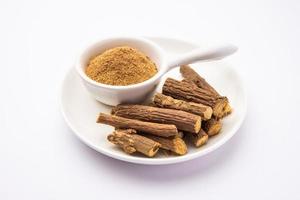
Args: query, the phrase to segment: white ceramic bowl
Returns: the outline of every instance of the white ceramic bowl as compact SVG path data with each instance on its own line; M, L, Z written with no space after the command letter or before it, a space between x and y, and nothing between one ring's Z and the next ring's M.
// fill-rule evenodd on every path
M115 38L105 39L95 43L86 48L81 54L76 64L76 69L81 78L82 81L88 91L94 96L96 100L108 105L116 105L122 103L134 103L142 101L149 92L154 89L155 85L159 82L159 79L165 70L166 62L162 49L157 45L151 41L143 38L135 38L126 37L122 38ZM150 58L156 65L158 69L158 73L151 78L143 82L137 84L125 86L117 86L102 84L91 79L85 74L85 69L90 59L100 54L106 50L109 49L120 46L124 46L126 45L135 48L139 50Z
M76 64L76 69L88 91L99 101L108 105L116 105L122 103L132 103L141 102L146 96L155 86L159 81L162 75L166 73L169 70L175 67L186 64L194 63L195 61L206 60L219 59L232 54L237 51L237 47L233 45L219 45L215 47L196 49L187 53L178 55L170 60L166 60L165 52L157 45L151 41L143 38L135 38L125 37L123 38L113 38L102 40L93 44L84 50L80 56ZM125 86L113 86L99 83L89 78L85 73L85 69L90 59L98 55L107 50L119 46L130 46L139 50L149 57L156 65L159 72L146 81L136 84Z

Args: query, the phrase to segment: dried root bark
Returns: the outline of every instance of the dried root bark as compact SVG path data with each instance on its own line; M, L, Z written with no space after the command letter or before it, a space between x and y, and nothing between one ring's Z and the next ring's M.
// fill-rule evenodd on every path
M97 123L100 123L110 125L120 129L133 129L144 132L164 137L177 136L178 136L178 132L176 126L171 124L163 124L147 122L139 121L140 120L129 119L121 117L100 113L100 114L97 120Z
M149 157L153 157L157 152L159 148L161 145L157 142L146 137L139 135L137 135L135 130L131 129L118 129L120 130L115 130L112 134L108 135L107 139L114 144L120 146L126 153L131 154L137 151Z
M211 119L207 121L204 124L203 122L203 127L202 127L205 132L210 136L212 136L217 135L220 131L222 127L222 125L221 121L213 118L211 118Z
M194 83L200 88L204 89L210 92L212 95L221 96L210 84L206 82L206 80L202 77L189 66L187 65L182 65L184 66L180 66L180 72L183 77L188 80L193 82Z
M221 96L206 80L193 70L190 66L186 65L184 65L180 67L180 72L184 78L185 79L194 83L196 86L205 90L212 95L219 97L221 97ZM222 110L216 117L220 118L224 117L232 112L232 110L227 98L226 99L226 105L224 106Z
M223 109L223 115L220 117L222 118L232 113L232 109L229 103L227 103L225 107Z
M223 110L226 105L228 101L226 97L224 97L213 95L208 91L198 87L190 81L186 80L182 81L178 81L174 79L170 78L168 78L165 82L163 86L163 94L173 97L173 98L187 101L192 102L204 104L204 105L212 107L213 111L213 115L218 118L221 118L224 114L223 115Z
M167 96L163 94L157 93L155 95L153 100L156 106L160 107L165 108L180 110L188 112L201 116L202 120L207 120L211 118L212 114L212 108L208 106L201 104L197 103L189 102L182 100L175 99L170 96Z
M187 148L186 144L183 139L179 138L180 137L169 138L165 138L157 136L149 135L143 135L146 137L159 143L160 144L162 149L168 150L173 152L179 155L183 155L187 153Z
M150 122L153 122L165 124L174 124L177 128L177 129L186 131L194 133L199 133L201 126L201 117L187 112L178 110L161 108L147 106L139 105L119 105L112 109L112 114L122 117Z
M208 135L202 128L198 134L189 134L192 136L190 136L193 143L196 147L200 147L207 143L209 135L208 137Z

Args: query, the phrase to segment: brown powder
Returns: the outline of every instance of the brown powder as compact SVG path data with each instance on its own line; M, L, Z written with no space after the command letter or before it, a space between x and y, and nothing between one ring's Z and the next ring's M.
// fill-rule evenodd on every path
M148 57L136 49L127 46L123 46L110 49L95 57L91 59L86 69L87 76L96 81L104 84L113 85L129 85L139 83L147 80L152 77L157 73L157 69L155 63L151 61Z

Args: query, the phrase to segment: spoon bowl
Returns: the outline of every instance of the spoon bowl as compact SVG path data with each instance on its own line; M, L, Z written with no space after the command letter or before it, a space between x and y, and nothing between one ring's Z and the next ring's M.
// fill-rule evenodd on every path
M86 88L95 99L107 105L114 106L123 103L135 103L143 101L147 94L152 91L159 82L162 75L174 67L199 61L218 59L222 58L235 52L238 49L232 45L225 45L216 47L212 47L208 49L196 49L190 52L181 55L171 60L167 60L165 52L156 44L153 42L144 38L120 37L116 38L111 38L102 40L94 43L84 49L75 65L77 72ZM158 72L151 78L143 82L126 86L118 86L103 84L95 81L88 77L85 72L86 67L89 63L90 59L100 54L106 50L121 46L129 46L137 49L146 55L156 64Z

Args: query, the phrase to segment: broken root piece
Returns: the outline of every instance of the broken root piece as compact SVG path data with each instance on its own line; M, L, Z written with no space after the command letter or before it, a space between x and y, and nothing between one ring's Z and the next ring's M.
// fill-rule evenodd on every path
M171 109L162 108L146 106L142 105L118 105L112 109L112 114L117 116L144 121L165 124L173 124L180 130L196 133L200 132L201 124L201 117L197 115L189 113L184 111Z
M165 82L163 86L163 94L170 96L174 97L173 98L187 101L192 102L203 104L207 106L212 107L213 111L213 115L218 118L223 115L223 108L224 108L228 101L226 97L217 96L213 95L208 91L198 87L192 82L187 80L180 81L170 78L168 78Z
M97 120L97 123L100 123L110 125L120 129L134 129L138 131L149 133L155 135L161 136L163 137L178 136L178 132L176 126L171 124L161 124L148 122L138 121L140 120L129 119L112 115L105 114L101 112Z
M212 114L212 108L208 106L201 104L197 103L189 102L182 100L175 99L170 96L167 96L163 94L157 93L155 95L153 100L156 106L157 105L159 107L173 109L180 110L195 114L201 116L201 117L203 120L207 120L211 118Z
M205 90L212 95L217 97L221 97L224 99L223 102L226 105L223 107L219 107L215 109L214 108L214 113L215 117L220 118L222 118L226 116L231 113L231 107L227 98L226 97L222 97L208 82L196 72L189 66L187 65L182 65L184 66L180 66L180 72L181 74L184 78L185 79L193 83L197 87Z
M207 143L209 135L205 133L205 132L202 128L198 134L189 134L191 135L191 139L193 143L196 147L200 147Z
M212 136L217 135L220 131L222 127L222 124L220 120L217 120L213 118L209 119L211 120L206 121L203 125L203 127L202 127L205 132L210 136Z
M150 135L145 135L145 137L149 138L161 144L161 148L167 150L171 151L179 155L183 155L187 153L187 148L186 144L183 139L182 139L178 137L170 138L166 138Z
M131 129L127 129L123 130L121 129L117 129L119 130L115 130L112 134L108 135L107 139L114 144L120 146L126 153L131 154L137 151L149 157L153 157L157 152L159 150L160 144L150 139L140 135L137 135L135 130Z
M200 88L204 89L208 91L213 95L220 96L220 95L209 83L208 84L204 78L203 78L189 66L187 65L184 65L180 66L180 72L183 77L188 80L191 81Z

